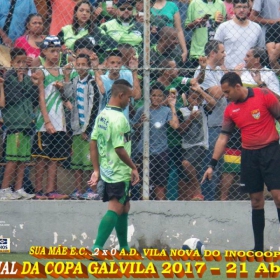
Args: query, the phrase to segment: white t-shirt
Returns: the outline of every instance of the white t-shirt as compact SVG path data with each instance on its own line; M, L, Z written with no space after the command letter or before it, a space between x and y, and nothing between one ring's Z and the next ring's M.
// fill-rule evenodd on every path
M214 39L220 41L224 44L226 54L225 61L225 65L227 69L234 69L236 65L244 62L244 59L249 49L253 47L260 47L264 46L264 43L262 35L262 31L260 25L254 22L250 21L248 25L244 27L238 25L232 20L223 23L217 28L216 33Z
M260 71L261 78L262 82L264 82L270 90L279 96L280 96L279 81L276 75L273 71L268 68L265 67L261 69L264 71ZM255 87L257 87L257 83L254 80L251 74L251 72L245 69L244 70L246 71L242 71L241 78L242 82L244 86Z

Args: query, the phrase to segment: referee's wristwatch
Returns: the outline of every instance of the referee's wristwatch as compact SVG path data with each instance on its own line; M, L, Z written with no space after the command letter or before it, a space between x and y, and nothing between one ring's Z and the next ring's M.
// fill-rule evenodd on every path
M261 88L267 87L266 83L262 82L259 84L258 83L258 87Z

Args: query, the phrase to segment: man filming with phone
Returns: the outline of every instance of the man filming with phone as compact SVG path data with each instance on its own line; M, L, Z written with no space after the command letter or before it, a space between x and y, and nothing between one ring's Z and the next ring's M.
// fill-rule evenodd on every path
M224 3L222 0L217 0L213 1L207 0L197 0L191 2L188 8L188 12L187 19L185 23L185 29L193 31L192 36L190 51L190 57L189 61L190 65L186 65L187 67L196 68L198 67L198 58L205 55L204 50L206 43L214 37L215 31L219 24L223 22L226 16L226 11Z

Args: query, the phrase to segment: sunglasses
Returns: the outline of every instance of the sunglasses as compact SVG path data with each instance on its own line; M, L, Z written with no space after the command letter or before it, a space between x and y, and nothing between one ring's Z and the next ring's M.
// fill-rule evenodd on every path
M120 7L120 9L119 7L120 11L126 11L124 10L132 11L133 9L133 7Z

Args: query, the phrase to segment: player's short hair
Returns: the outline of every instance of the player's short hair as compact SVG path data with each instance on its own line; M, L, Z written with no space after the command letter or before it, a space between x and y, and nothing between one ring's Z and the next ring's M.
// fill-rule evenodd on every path
M268 54L266 49L258 47L255 47L251 48L254 58L260 58L260 63L262 67L266 66L269 63L268 58Z
M219 49L219 45L223 43L217 40L210 40L212 41L208 41L205 46L205 55L208 57L212 51L216 53L218 53Z
M132 86L127 80L123 79L118 79L120 80L116 80L113 84L111 90L111 95L115 97L120 93L122 92L126 92L128 89L132 89Z
M91 65L91 61L89 55L81 53L82 54L77 55L76 60L80 58L85 58L86 59L89 66Z
M227 84L231 87L235 87L237 84L241 84L239 85L243 86L243 84L240 77L237 73L233 72L229 72L225 74L224 74L222 78L221 79L220 83L221 85L225 83L229 83Z
M10 51L10 56L12 61L18 56L23 55L27 55L25 50L21 48L12 48Z
M249 5L249 4L248 0L233 0L233 6L234 6L238 4L245 4Z

